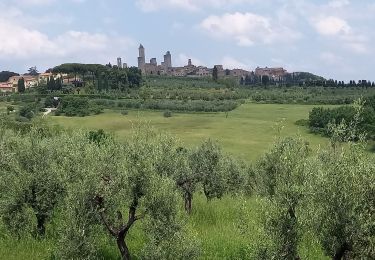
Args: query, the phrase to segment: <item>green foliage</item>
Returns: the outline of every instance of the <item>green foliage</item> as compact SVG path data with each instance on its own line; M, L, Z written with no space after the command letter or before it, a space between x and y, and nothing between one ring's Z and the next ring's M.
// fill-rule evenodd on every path
M375 121L374 110L371 106L360 104L355 103L354 106L343 106L335 108L315 108L310 112L309 117L309 126L311 131L315 133L320 133L326 136L332 137L333 131L331 130L332 126L337 126L341 124L348 126L348 130L356 128L357 132L368 135L366 137L373 139L375 135Z
M7 113L8 115L15 110L14 106L9 105L8 107L7 105Z
M19 93L24 93L25 91L25 82L23 78L20 78L18 81L17 88Z
M59 112L71 117L77 116L81 116L82 117L90 115L91 113L98 114L102 112L102 111L101 107L95 105L90 102L89 99L85 98L81 98L72 96L67 96L62 98L61 99L61 103L58 109Z
M271 240L269 245L264 246L259 249L259 258L264 259L265 256L272 258L283 259L298 259L298 246L301 236L300 226L298 213L299 205L304 197L305 171L306 160L309 152L308 146L302 139L296 138L287 138L276 143L269 153L260 159L255 166L255 178L258 188L258 192L266 197L266 207L264 210L264 228L266 233Z
M235 196L246 193L251 194L250 188L252 184L250 183L251 179L250 177L250 173L246 164L242 161L236 159L230 156L226 156L223 160L223 170L225 174L226 180L226 192L231 195Z
M28 70L28 71L27 75L34 76L38 76L39 74L39 73L36 66L32 67L31 66Z
M55 97L53 96L47 96L44 103L44 107L49 108L54 108L58 107L59 103L60 103L59 99L55 99Z
M130 88L138 88L142 83L142 76L141 72L138 68L132 67L123 69L115 67L111 67L98 64L87 64L70 63L66 64L62 64L53 68L51 72L58 73L62 73L73 74L76 78L79 74L82 79L92 83L96 90L100 92L103 91L113 90L124 91Z
M204 193L207 199L210 200L214 198L221 198L226 192L226 179L225 172L223 168L223 155L221 149L217 143L210 139L204 142L203 142L201 146L192 153L190 161L192 170L198 174L200 182L202 182Z
M99 145L104 142L109 138L110 138L108 134L105 133L103 129L100 129L96 131L89 131L88 135L88 139L92 142L97 143L95 144Z
M345 147L335 147L331 149L320 151L317 155L312 158L308 168L308 185L306 186L307 202L306 210L307 214L305 221L312 232L317 236L323 247L327 255L337 259L341 259L346 256L355 259L371 259L375 257L374 243L375 211L373 198L375 190L375 180L373 159L365 151L365 146L360 143L358 144L350 143Z
M1 71L0 74L0 82L6 82L8 81L10 77L15 76L19 76L19 74L13 72L7 71Z
M26 105L28 106L21 107L19 111L19 116L24 118L28 118L26 119L30 120L35 116L37 112L36 113L36 109L35 105Z
M170 111L165 111L163 114L164 117L167 118L172 117L172 112Z
M47 79L47 86L46 84L47 90L52 91L57 91L62 90L63 86L63 79L61 78L60 77L55 79L52 75L51 77Z
M55 142L49 142L42 137L43 133L39 131L32 131L29 136L22 137L15 135L8 132L7 137L1 140L4 149L13 156L14 167L1 175L2 193L1 191L2 204L1 208L4 221L11 231L15 223L14 219L19 219L19 224L25 225L29 225L33 222L30 218L30 214L34 216L35 222L34 229L39 236L43 236L45 232L45 224L51 217L53 210L63 193L63 185L59 177L59 170L54 160L56 161L54 149ZM19 228L20 231L24 231L24 228Z
M148 100L141 106L146 109L164 110L167 109L174 111L185 111L208 112L222 112L229 111L233 110L239 106L239 103L234 101L209 101L193 100L185 102L185 101L161 100Z

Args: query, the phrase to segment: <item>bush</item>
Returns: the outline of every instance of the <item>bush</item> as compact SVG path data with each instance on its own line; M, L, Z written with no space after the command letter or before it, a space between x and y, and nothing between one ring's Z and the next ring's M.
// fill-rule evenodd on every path
M34 117L35 113L33 110L33 106L29 105L27 106L21 107L19 112L19 116L21 117L28 118L26 119L30 120Z
M163 114L163 116L167 118L172 117L172 112L170 111L165 111Z
M92 113L96 114L100 114L103 110L102 107L91 102L90 102L88 98L84 98L71 96L66 96L61 99L61 105L58 110L62 115L62 113L70 117L79 116L81 117L88 116Z
M128 115L129 113L130 112L123 110L125 111L121 111L121 114L124 115Z

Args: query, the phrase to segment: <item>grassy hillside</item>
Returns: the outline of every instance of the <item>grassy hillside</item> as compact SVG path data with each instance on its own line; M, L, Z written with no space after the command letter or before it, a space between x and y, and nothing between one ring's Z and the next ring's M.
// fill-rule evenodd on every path
M174 113L172 118L164 118L162 112L152 111L138 111L134 110L130 111L128 115L124 116L117 112L107 111L103 114L83 118L53 117L49 119L54 123L70 128L103 129L112 132L121 139L125 139L130 132L133 123L140 120L148 122L157 128L168 131L177 136L187 145L191 146L199 143L206 138L218 139L226 151L247 160L253 161L266 151L273 142L278 133L277 126L277 121L284 127L281 132L282 136L299 134L303 136L314 146L325 143L326 140L318 136L308 133L307 129L294 124L296 120L307 118L310 110L315 106L309 105L260 104L248 103L233 111L228 113L228 118L225 113Z

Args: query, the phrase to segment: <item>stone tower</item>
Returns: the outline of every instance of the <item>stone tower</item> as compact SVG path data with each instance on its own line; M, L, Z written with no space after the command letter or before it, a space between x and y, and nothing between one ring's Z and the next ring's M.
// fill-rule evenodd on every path
M145 70L145 49L142 44L140 44L139 49L138 66L138 67L143 73Z
M117 65L119 69L122 68L122 61L121 57L118 57L117 60Z
M168 52L164 55L164 65L166 69L171 68L172 66L172 59L170 51L166 51Z

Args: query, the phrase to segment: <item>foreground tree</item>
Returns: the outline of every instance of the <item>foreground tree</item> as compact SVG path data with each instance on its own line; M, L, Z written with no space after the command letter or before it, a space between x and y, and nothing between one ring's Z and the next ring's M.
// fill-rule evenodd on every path
M207 200L210 200L214 198L221 198L226 192L226 182L225 169L223 166L224 160L224 156L219 145L215 142L210 139L201 144L192 154L190 158L190 162L192 171L197 174L200 182L202 183L205 196L206 196Z
M199 181L199 176L198 172L193 171L190 166L189 155L189 151L181 147L178 150L179 160L177 160L178 164L178 169L179 169L176 173L174 177L177 185L183 194L185 211L190 215L192 211L192 203L194 192L196 191L197 185Z
M257 257L263 259L299 259L298 250L298 245L301 234L300 229L301 224L298 221L298 213L299 205L304 196L303 187L305 180L305 164L309 151L308 146L304 141L299 138L287 138L276 143L270 152L266 153L257 163L255 167L255 175L259 194L265 196L265 203L266 207L264 213L264 228L267 235L272 239L271 246L261 246Z
M9 230L13 233L18 235L24 233L24 229L28 226L28 232L33 233L41 237L45 235L46 223L50 219L57 204L64 195L64 186L61 180L60 170L56 164L56 152L55 145L58 145L58 139L51 140L43 138L39 128L38 132L34 128L28 136L20 136L14 133L1 141L3 149L13 157L11 161L15 162L14 169L5 168L6 172L0 176L1 181L4 186L0 194L2 201L1 206L3 221Z
M87 166L84 170L84 178L78 183L73 183L69 188L68 196L69 200L64 205L70 205L63 210L68 214L66 218L69 222L64 225L76 228L67 228L64 234L62 243L70 243L72 236L82 236L79 232L83 232L89 236L95 236L98 225L102 225L106 230L116 241L122 259L132 259L131 254L127 241L127 236L138 221L143 221L147 230L148 242L143 251L145 258L154 259L161 255L160 259L195 259L199 253L197 245L193 243L182 221L183 217L179 209L180 200L174 179L168 176L174 176L170 171L175 169L166 163L171 161L164 148L169 144L168 139L164 139L154 132L143 132L137 132L124 146L117 144L110 138L104 138L98 143L95 137L87 148L81 149L81 153L87 160ZM92 244L95 239L84 236L81 240L86 251L84 255L94 257L96 252L92 250ZM73 244L70 248L61 248L61 256L76 257L82 255ZM74 217L74 211L85 212L80 214L76 221ZM82 201L77 205L75 201ZM186 245L181 248L177 245Z
M336 139L331 140L334 142L329 149L319 152L311 161L308 173L309 180L306 188L308 196L307 199L308 203L306 221L307 225L319 240L326 254L335 260L351 258L356 259L375 259L374 235L375 227L375 206L374 202L375 188L375 166L373 160L367 152L365 143L358 142L356 143L351 142L353 135L346 135L344 139L340 132L348 133L346 127L337 127L333 136L341 136L340 142L349 142L348 145L342 146L338 143ZM359 140L364 140L363 137L358 137Z

